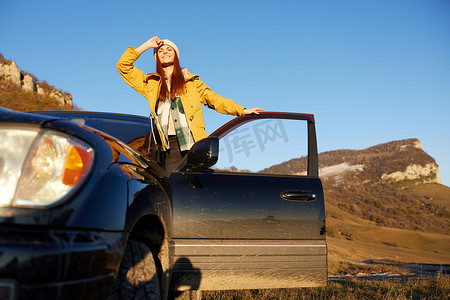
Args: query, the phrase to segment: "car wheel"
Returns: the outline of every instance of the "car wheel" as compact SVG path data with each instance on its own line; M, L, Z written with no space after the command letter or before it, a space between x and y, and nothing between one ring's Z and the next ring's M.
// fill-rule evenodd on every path
M122 258L122 262L116 279L113 285L112 291L109 299L160 299L160 292L158 276L153 256L149 248L145 244L133 240L129 240L126 247L125 252Z

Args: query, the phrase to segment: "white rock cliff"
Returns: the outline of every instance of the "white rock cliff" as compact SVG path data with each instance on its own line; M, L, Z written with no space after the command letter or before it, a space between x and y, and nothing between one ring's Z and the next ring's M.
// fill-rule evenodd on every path
M383 181L388 180L398 181L409 180L421 180L422 183L437 183L441 184L439 173L439 168L437 164L433 163L429 163L424 166L422 166L415 164L409 165L403 173L399 171L388 174L384 174L380 177Z

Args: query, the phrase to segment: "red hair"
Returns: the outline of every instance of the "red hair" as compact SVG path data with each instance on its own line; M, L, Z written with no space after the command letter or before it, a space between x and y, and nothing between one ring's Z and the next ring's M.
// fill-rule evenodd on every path
M172 101L178 96L182 95L185 90L185 79L179 61L178 56L174 50L175 56L174 54L173 72L170 79L170 92L165 79L165 73L162 65L159 59L158 55L156 55L156 66L157 72L161 77L161 88L159 96L159 100L164 101L170 96Z

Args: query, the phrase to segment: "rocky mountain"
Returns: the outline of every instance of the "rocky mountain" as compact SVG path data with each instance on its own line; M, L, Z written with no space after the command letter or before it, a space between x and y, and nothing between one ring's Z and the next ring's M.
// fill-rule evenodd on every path
M327 218L340 218L341 212L349 213L357 217L375 222L381 226L391 227L418 231L450 234L450 214L448 210L450 203L450 188L441 185L439 174L439 167L435 160L424 151L421 142L417 139L406 139L382 144L361 150L339 150L319 153L319 173L323 183L326 203L338 209L328 213ZM262 172L293 174L306 173L301 166L306 166L306 158L302 157L273 166ZM445 192L436 193L437 188ZM440 195L448 195L443 199Z
M18 109L13 104L13 96L20 94L20 98L27 98L32 97L41 101L49 102L53 102L62 108L73 108L72 94L61 91L50 85L44 81L40 82L36 77L19 69L15 62L5 59L0 53L0 83L2 87L0 97L2 101L1 105L13 109ZM6 101L7 97L10 101Z
M362 150L340 150L325 152L319 154L319 171L320 177L324 180L333 179L338 184L344 184L349 183L354 184L371 183L384 183L388 182L395 183L401 182L428 183L441 183L439 175L439 167L435 160L424 151L421 142L417 139L404 139L406 140L395 141L378 145ZM275 173L294 174L305 173L304 166L306 166L306 157L295 159L276 165L264 170L265 173Z
M371 183L401 183L405 184L434 183L441 183L439 175L439 167L435 160L424 151L421 142L416 139L407 139L382 144L362 150L345 150L326 152L321 154L319 158L321 168L320 173L323 179L333 178L339 182L343 183L339 178L345 178L354 184Z

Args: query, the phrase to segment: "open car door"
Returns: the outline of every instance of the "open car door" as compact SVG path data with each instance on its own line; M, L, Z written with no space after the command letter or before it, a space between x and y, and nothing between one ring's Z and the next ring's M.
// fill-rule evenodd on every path
M241 116L227 123L205 139L196 143L184 160L170 176L173 204L173 243L175 254L173 281L178 287L205 290L235 289L286 288L326 285L327 276L327 249L325 237L325 215L323 189L318 174L318 158L314 116L307 114L266 112L256 115Z

